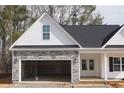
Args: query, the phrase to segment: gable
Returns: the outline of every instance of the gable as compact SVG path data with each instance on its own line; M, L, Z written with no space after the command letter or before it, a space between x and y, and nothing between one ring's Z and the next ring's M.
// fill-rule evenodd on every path
M31 46L38 45L76 45L76 44L65 32L61 29L60 28L57 24L56 25L54 21L53 23L53 19L52 21L48 14L44 13L46 14L41 15L43 16L39 18L26 32L11 46L17 45L15 46L20 46L25 45L23 46L28 45L26 46L31 45L29 46L33 45ZM43 25L49 25L50 27L50 40L43 40L43 32L42 28L43 30Z
M119 48L116 46L120 46L119 47L124 45L124 26L122 26L120 30L106 43L104 47L113 48L111 47L115 48Z

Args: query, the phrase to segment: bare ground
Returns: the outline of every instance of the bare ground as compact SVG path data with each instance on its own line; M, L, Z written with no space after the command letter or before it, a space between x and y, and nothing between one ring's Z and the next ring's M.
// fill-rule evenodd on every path
M0 74L0 88L9 88L12 83L11 78L11 74Z
M106 88L110 87L105 84L78 84L72 85L74 84L63 82L65 83L61 82L57 83L52 82L54 83L26 83L12 84L11 78L12 79L10 74L0 74L0 88Z

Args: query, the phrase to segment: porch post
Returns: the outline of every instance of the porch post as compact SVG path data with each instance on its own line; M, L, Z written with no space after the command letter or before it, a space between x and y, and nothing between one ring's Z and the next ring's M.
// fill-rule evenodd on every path
M107 78L107 66L108 68L107 63L107 53L104 53L104 79L106 82Z
M78 74L79 72L79 82L81 77L80 74L80 69L81 71L80 64L81 64L80 57L80 50L79 52L79 58L78 56L79 60L78 58L79 64L79 68L78 66L79 70Z

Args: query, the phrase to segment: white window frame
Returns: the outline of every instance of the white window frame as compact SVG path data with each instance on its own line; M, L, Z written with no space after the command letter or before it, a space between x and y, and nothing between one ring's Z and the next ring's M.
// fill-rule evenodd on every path
M122 66L123 65L122 63L122 58L124 58L124 57L123 57L121 57L121 71L123 71L124 71L124 70L122 70Z
M81 69L82 69L82 71L86 71L89 70L89 71L92 71L95 70L95 60L94 59L83 59L81 60L81 64L83 60L85 60L86 61L86 69L84 70L82 69L82 66ZM93 70L90 69L90 64L89 63L90 63L90 60L93 60L93 67L94 69ZM82 65L82 64L81 65Z
M120 66L120 70L119 73L121 70L121 64L122 60L121 62L121 57L113 57L113 68L113 72L119 72L114 70L115 67L114 66L119 65ZM114 61L115 61L114 58L119 58L120 64L115 64Z
M86 59L82 59L81 62L82 63L81 66L82 68L81 67L82 71L84 71L88 70L88 66L87 68L88 64L87 66L87 60ZM86 64L86 70L85 68L84 70L82 66L84 60L86 62L85 66Z
M43 25L43 29L42 38L44 40L50 40L50 29L50 25ZM44 31L44 27L46 27L44 26L49 27L49 31L45 32ZM44 36L44 34L49 34L48 36ZM47 29L48 29L48 28L47 27ZM44 39L44 37L45 37L45 38Z
M93 59L89 59L88 61L88 65L89 67L88 68L90 71L95 70L95 60ZM90 60L94 61L93 62L93 69L90 69Z
M113 72L120 72L124 72L124 71L122 71L122 66L123 64L124 65L123 63L122 65L122 57L123 59L124 57L122 56L116 56L112 57L113 59ZM114 58L119 58L120 60L120 71L115 71L114 69L114 65L118 65L116 64L114 64Z

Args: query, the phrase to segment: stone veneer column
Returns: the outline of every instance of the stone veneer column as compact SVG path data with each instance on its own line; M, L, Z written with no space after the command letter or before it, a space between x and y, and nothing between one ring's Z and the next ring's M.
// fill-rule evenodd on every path
M58 60L56 59L60 60L63 59L72 60L72 64L71 67L72 65L71 69L72 67L71 76L72 80L70 81L73 83L78 83L79 79L79 57L78 59L79 55L79 52L77 51L15 51L14 53L12 65L12 77L13 83L18 82L19 82L19 60L23 59L27 59L31 60L34 59L38 60L39 59L43 59L48 60L53 59Z

